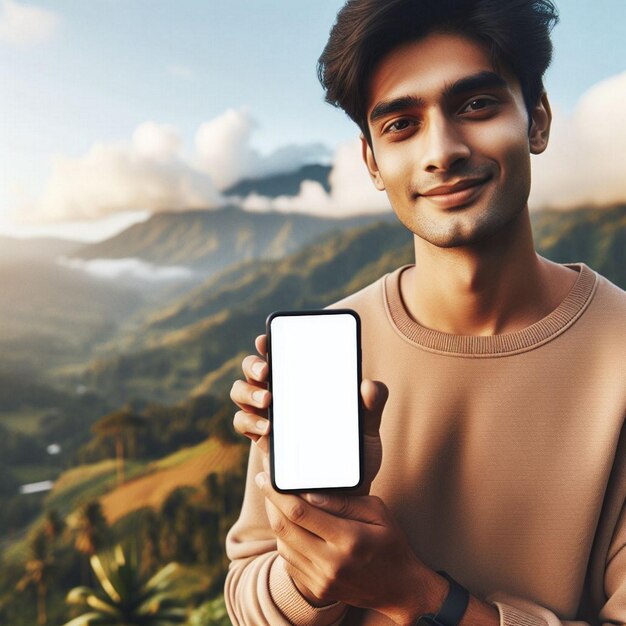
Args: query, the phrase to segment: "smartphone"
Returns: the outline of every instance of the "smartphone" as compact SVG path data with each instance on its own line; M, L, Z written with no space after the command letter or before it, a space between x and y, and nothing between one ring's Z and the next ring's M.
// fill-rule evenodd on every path
M272 484L278 492L292 492L326 490L349 490L358 488L363 478L363 443L362 404L360 394L361 372L361 324L359 315L352 309L326 309L322 310L280 311L271 313L266 320L268 373L268 388L272 394L267 416L270 421L270 463Z

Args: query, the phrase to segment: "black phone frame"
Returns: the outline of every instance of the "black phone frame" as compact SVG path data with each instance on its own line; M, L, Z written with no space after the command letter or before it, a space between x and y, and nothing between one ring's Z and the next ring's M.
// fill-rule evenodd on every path
M283 310L271 312L266 319L266 357L268 365L268 390L272 393L268 410L268 418L270 422L269 440L270 444L270 477L272 486L278 493L311 493L315 492L336 493L352 492L359 489L363 483L364 477L364 418L363 413L364 409L360 390L362 379L361 321L360 317L355 310L348 308L334 308L332 309ZM358 424L359 454L359 479L356 485L344 487L281 489L275 483L274 461L273 410L272 368L271 357L271 323L274 318L284 316L336 315L338 314L348 314L354 316L356 323L357 361L357 390Z

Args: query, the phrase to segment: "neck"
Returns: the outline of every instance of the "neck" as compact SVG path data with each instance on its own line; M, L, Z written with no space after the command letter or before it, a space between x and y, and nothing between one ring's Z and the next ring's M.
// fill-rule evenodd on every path
M534 323L554 310L566 295L575 281L577 272L539 257L535 252L529 214L527 207L497 236L471 246L440 248L415 235L415 266L402 273L401 291L406 305L412 317L422 325L443 332L458 335L492 335L514 332Z

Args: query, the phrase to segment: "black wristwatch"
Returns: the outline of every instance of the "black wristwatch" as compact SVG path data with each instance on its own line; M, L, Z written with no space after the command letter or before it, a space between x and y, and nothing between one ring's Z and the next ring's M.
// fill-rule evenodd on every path
M435 614L430 613L421 615L414 626L458 626L466 610L469 600L469 594L468 590L454 580L444 571L437 572L449 581L450 585L448 593L438 612Z

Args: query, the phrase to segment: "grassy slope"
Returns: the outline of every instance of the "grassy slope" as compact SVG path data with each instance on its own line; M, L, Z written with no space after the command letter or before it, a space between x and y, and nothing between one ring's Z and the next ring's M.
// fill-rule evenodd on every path
M245 448L240 445L227 446L215 440L208 440L198 445L181 451L147 467L145 473L105 494L101 499L104 513L110 525L133 511L148 506L158 510L169 494L177 488L184 486L199 486L207 475L212 472L220 473L239 466L243 459Z
M249 448L242 445L227 445L215 440L208 440L200 444L180 450L157 461L148 463L130 462L126 464L127 483L117 487L115 461L111 459L88 465L76 467L65 472L59 477L46 500L46 509L55 508L64 518L83 501L100 497L108 523L114 523L130 513L147 506L158 508L171 492L181 486L198 486L209 472L222 472L241 466ZM43 513L14 541L6 546L6 559L23 561L27 555L27 543L30 533L42 523Z

